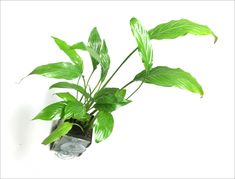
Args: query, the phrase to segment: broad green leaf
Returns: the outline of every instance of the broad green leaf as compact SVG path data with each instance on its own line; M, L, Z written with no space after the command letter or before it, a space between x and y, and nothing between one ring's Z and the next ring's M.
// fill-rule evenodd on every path
M93 28L93 29L90 34L90 35L86 49L89 53L91 57L93 66L93 69L96 69L98 64L102 65L101 66L101 76L100 78L101 82L104 81L105 78L108 72L108 71L110 64L110 58L108 54L108 50L106 44L106 43L104 40L102 41L99 34L97 30L97 28Z
M101 90L96 93L94 97L95 102L100 103L113 103L120 102L120 100L123 100L125 96L126 90L124 89L120 90L119 88L105 88ZM120 94L122 94L121 99L120 98ZM118 94L118 96L115 95ZM122 92L119 92L120 91Z
M60 82L56 83L49 87L49 89L56 88L64 88L73 89L79 92L85 96L87 98L91 97L90 96L85 90L84 88L76 84L65 82Z
M80 76L82 72L78 67L76 67L78 66L68 62L60 62L56 63L53 63L40 66L39 66L32 71L29 75L35 74L40 75L51 78L63 79L70 80L74 79Z
M86 50L86 44L85 46L84 42L80 42L78 43L77 43L71 46L70 48L75 49Z
M104 103L105 104L101 103L96 103L94 106L95 109L99 111L110 112L110 113L114 111L119 107L121 107L116 104Z
M76 119L80 121L87 121L88 118L89 120L89 115L88 115L85 107L81 102L77 101L68 101L66 106L64 110L64 119L69 119L71 118Z
M70 45L69 45L64 41L58 38L54 37L52 37L55 41L55 42L64 53L67 54L67 55L71 60L72 61L76 64L77 64L77 66L82 73L83 70L83 62L81 58L74 49L70 48Z
M96 27L94 28L93 28L90 34L88 41L88 47L89 47L93 50L98 54L100 53L100 50L102 45L102 41ZM91 55L92 62L93 68L94 69L96 69L98 64L99 64L99 63L96 58L95 58Z
M213 35L214 37L214 44L217 40L217 36L214 33L208 26L199 24L196 23L186 19L181 19L179 20L173 20L169 22L161 24L150 30L149 33L150 39L155 39L159 40L164 39L173 39L181 36L185 36L186 34L201 35Z
M132 18L130 21L130 24L132 32L137 42L138 46L138 50L143 63L144 63L145 70L148 72L152 67L153 57L153 53L152 46L150 40L149 34L148 33L141 24L136 18Z
M79 43L72 45L71 48L74 49L83 50L88 52L89 53L91 57L93 57L92 59L97 61L97 63L100 63L101 59L100 60L100 55L94 50L90 47L85 45L83 42L79 42Z
M104 88L95 94L94 99L95 103L94 108L98 109L96 110L101 110L107 112L111 112L115 110L120 107L130 103L132 101L125 99L126 90L124 89L121 90L117 88Z
M60 119L62 117L62 113L65 106L64 102L59 102L51 104L46 107L38 114L32 119L34 120L36 119L47 120Z
M148 74L145 79L145 71L143 71L135 76L134 80L138 80L143 81L143 79L145 83L148 83L166 87L172 87L172 86L176 87L190 91L194 93L197 93L203 96L203 90L201 86L197 81L190 73L186 72L179 68L176 68L176 69L163 66L157 66L159 67L152 68L152 69Z
M51 143L57 140L61 137L67 134L72 128L73 124L68 122L64 122L64 123L60 125L45 139L44 140L42 143L42 144L46 145Z
M77 99L72 95L68 92L63 92L65 93L56 93L57 96L61 98L65 101L77 101Z
M95 125L95 141L98 143L104 140L109 137L112 132L114 123L113 115L112 117L111 113L107 113L107 112L100 111L97 115L97 118L94 125Z
M103 40L102 46L100 52L100 57L101 73L101 77L100 79L102 83L107 75L110 65L110 58L108 54L108 50L106 44L107 43Z

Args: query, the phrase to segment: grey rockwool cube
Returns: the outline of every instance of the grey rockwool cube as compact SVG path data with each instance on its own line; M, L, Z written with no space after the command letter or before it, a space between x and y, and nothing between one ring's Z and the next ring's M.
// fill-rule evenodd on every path
M92 140L92 129L87 130L83 132L78 126L74 125L72 128L66 135L62 137L58 140L51 144L50 149L56 152L56 155L60 158L65 159L69 159L80 156L91 144ZM58 125L58 122L53 124L52 131L55 130Z

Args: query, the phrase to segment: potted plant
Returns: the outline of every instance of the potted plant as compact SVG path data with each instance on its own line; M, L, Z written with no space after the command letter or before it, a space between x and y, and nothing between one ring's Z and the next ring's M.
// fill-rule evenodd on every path
M110 65L110 58L105 40L102 40L98 32L97 28L93 28L88 39L88 43L80 42L70 45L58 38L52 37L58 46L69 58L72 62L57 62L36 67L29 75L38 74L50 78L63 79L63 81L52 84L48 89L60 88L76 90L76 97L68 92L55 93L61 100L49 105L33 118L33 120L39 119L49 121L54 120L51 133L42 143L46 145L50 144L52 150L56 151L59 157L64 158L71 158L75 156L80 156L92 142L92 133L94 133L95 142L99 143L109 137L112 132L114 124L114 120L112 114L117 108L131 103L131 98L145 82L146 83L167 87L177 87L203 96L203 90L201 86L191 74L179 68L171 68L164 66L159 66L153 67L153 52L151 40L174 39L188 34L199 35L212 35L216 43L217 37L209 27L195 23L186 19L174 20L156 26L148 31L141 25L140 21L133 17L130 21L131 30L138 46L124 59L118 67L106 81L106 79ZM113 77L125 63L137 50L144 66L142 71L135 76L131 81L119 88L107 86ZM83 75L83 61L81 57L78 53L79 50L86 51L90 56L92 63L92 68L90 76L88 78ZM90 87L90 80L98 66L100 67L100 74L99 79L94 87ZM134 82L141 82L136 90L126 95L126 88ZM76 82L72 82L69 80L76 80Z

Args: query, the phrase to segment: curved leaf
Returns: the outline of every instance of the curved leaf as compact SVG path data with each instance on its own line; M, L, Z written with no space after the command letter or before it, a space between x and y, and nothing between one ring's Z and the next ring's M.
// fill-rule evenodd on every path
M153 52L152 47L149 36L148 32L144 29L140 22L135 18L133 18L130 20L130 24L132 32L137 42L138 46L138 50L143 63L144 63L145 70L148 72L152 67L153 57Z
M106 44L106 43L104 40L102 41L96 27L91 31L88 42L86 49L89 53L91 57L94 71L99 63L101 66L101 76L100 78L101 82L104 81L105 78L108 72L110 64L110 58L108 54L108 50Z
M94 106L95 109L99 111L109 112L110 113L114 111L119 107L121 107L116 104L106 103L96 103Z
M143 79L145 83L148 83L166 87L172 87L172 86L176 87L190 91L194 93L197 93L203 96L203 90L201 86L197 81L190 73L186 72L179 68L176 68L176 69L163 66L160 66L153 68L147 75L145 79L145 75L146 75L145 71L143 71L135 76L134 80L138 80L143 81Z
M77 66L82 73L83 69L83 62L81 58L74 49L70 48L70 46L64 41L58 38L54 37L52 37L55 41L55 42L64 53L68 55L67 56L71 59L72 63L73 61L76 65L77 63Z
M217 40L217 36L214 33L209 27L205 25L201 25L186 19L182 19L178 20L173 20L167 23L164 23L157 26L149 31L150 40L151 39L159 39L157 40L166 39L173 39L181 36L185 36L186 34L201 35L213 35L214 37L214 44Z
M66 93L56 93L57 96L61 98L65 101L77 101L77 99L72 95L68 92L64 92Z
M47 120L60 119L62 117L62 113L65 106L64 102L59 102L51 104L46 107L38 114L32 119L34 120L36 119Z
M97 118L94 125L95 125L95 141L98 143L104 140L109 137L112 132L114 123L113 116L112 117L111 113L107 113L107 112L100 111L97 115Z
M89 47L93 50L98 54L100 53L100 50L102 45L102 41L96 27L94 27L91 32L88 40L88 47ZM96 69L98 64L99 64L99 61L91 55L92 62L93 68L94 69Z
M75 65L71 63L67 62L60 62L56 63L53 63L40 66L39 66L32 71L29 75L35 74L40 75L51 78L63 79L70 80L74 79L80 76L82 72L82 71L78 70L80 69Z
M64 88L73 89L80 92L82 94L87 98L91 97L90 96L85 90L84 88L76 84L65 82L60 82L56 83L50 86L49 89L56 88Z
M72 124L68 122L64 122L64 123L60 125L45 139L44 140L42 143L42 144L46 145L51 143L57 140L61 137L67 134L72 128L73 124Z
M88 118L89 120L89 115L87 114L86 109L82 103L78 101L68 101L66 106L64 110L64 117L62 118L67 119L73 118L76 119L80 121L87 121Z
M100 111L111 112L117 109L122 106L129 104L132 101L125 99L126 90L124 89L121 90L117 88L105 88L103 89L97 93L96 94L94 97L95 104L94 107L95 108Z
M102 46L100 52L100 57L101 73L101 79L100 77L101 82L103 82L107 75L110 65L110 58L108 54L108 51L105 40L103 40Z
M73 45L69 48L74 49L86 50L86 44L85 46L84 42L81 42L77 43Z

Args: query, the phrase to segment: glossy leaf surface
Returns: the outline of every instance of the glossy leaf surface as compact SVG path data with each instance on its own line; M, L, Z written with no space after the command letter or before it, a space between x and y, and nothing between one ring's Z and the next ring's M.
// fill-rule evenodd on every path
M199 24L186 19L181 19L179 20L173 20L169 22L161 24L150 30L149 33L150 39L159 39L157 40L166 39L173 39L181 36L185 36L186 34L201 35L213 35L214 37L214 42L218 41L217 40L217 36L214 33L208 26Z
M72 95L68 92L63 92L65 93L56 93L57 96L61 98L65 101L77 101L77 99Z
M93 28L90 34L88 41L88 47L89 47L93 50L98 54L100 53L100 50L102 45L102 41L96 27L94 28ZM93 69L96 69L98 64L99 64L99 63L96 58L95 59L92 55L91 57L92 61Z
M104 140L109 137L112 132L114 123L113 115L112 117L111 113L107 113L107 112L100 111L97 115L97 118L95 122L95 141L98 143Z
M79 71L83 71L83 62L81 58L74 49L70 48L70 45L69 45L64 41L58 38L54 37L51 38L53 38L55 42L59 47L71 60L71 61L75 63L79 69Z
M135 76L134 80L138 80L143 81L143 79L145 83L155 84L155 85L167 87L172 87L172 86L176 87L190 91L194 93L197 93L203 96L203 90L201 86L197 81L190 73L186 72L179 68L171 68L163 66L157 66L159 67L152 68L152 69L148 74L144 80L145 75L145 71L143 71Z
M59 82L57 83L56 83L49 87L49 89L56 88L62 88L73 89L79 92L84 95L84 96L88 98L89 97L91 96L86 92L84 88L76 84L65 82Z
M65 106L64 102L59 102L51 104L46 107L38 114L32 119L34 120L36 119L47 120L60 119L62 117L62 113Z
M64 119L68 119L72 118L76 119L80 121L87 121L85 120L89 119L89 115L87 114L86 109L82 103L78 101L68 101L66 106L64 110Z
M145 70L148 72L152 67L153 57L153 51L152 46L150 40L149 34L148 33L141 24L136 18L132 18L130 21L130 24L132 32L135 38L138 45L138 50L143 63L144 63Z
M57 140L61 137L67 134L72 128L73 124L69 123L70 122L66 122L60 125L45 139L44 140L42 143L42 144L46 145L51 143Z
M78 66L68 62L60 62L56 63L53 63L45 65L39 66L32 71L29 75L35 74L40 75L51 78L63 79L70 80L74 79L80 76L82 72L78 67L76 67Z
M77 43L73 45L69 48L74 49L86 50L86 44L85 46L84 42L81 42Z
M125 99L126 90L124 89L121 90L117 88L105 88L100 91L94 96L94 100L96 103L94 107L99 110L107 112L111 112L115 110L120 107L130 103L132 101Z
M110 58L108 54L108 50L106 44L106 43L104 40L103 42L100 53L100 57L101 71L101 79L100 77L101 82L104 81L104 80L107 75L109 69L110 63Z

